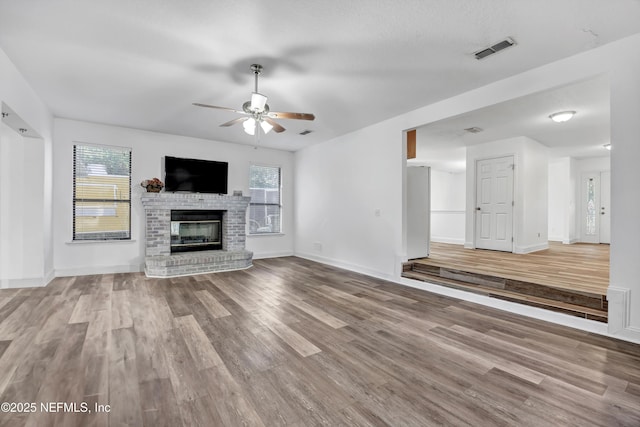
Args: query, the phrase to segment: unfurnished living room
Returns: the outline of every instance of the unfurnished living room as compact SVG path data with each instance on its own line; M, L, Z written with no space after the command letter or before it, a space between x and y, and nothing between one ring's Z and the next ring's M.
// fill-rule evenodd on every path
M0 2L0 426L441 426L640 426L640 190L640 3L636 0L487 1L263 2L72 1L67 0Z

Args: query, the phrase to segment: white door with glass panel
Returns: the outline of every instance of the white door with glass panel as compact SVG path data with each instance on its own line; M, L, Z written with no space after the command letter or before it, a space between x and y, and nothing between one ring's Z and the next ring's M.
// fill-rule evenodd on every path
M513 252L513 183L514 161L513 155L497 158L477 161L476 168L475 248L480 249L486 249Z
M593 172L583 174L581 188L581 224L582 228L581 241L587 243L610 243L610 171L604 172Z

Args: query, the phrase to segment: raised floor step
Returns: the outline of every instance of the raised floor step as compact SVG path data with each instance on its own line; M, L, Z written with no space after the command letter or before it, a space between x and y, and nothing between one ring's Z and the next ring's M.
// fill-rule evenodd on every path
M607 322L607 309L606 296L556 289L542 285L515 281L498 277L472 273L409 262L403 265L403 277L442 285L501 299L547 309L593 320Z

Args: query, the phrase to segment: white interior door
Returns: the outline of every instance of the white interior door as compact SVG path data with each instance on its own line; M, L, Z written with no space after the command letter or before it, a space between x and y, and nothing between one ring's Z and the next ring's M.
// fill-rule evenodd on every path
M430 228L430 167L407 167L407 253L408 259L423 258L429 256Z
M587 243L610 243L610 171L604 172L592 172L583 174L582 179L581 192L582 196L581 219L581 241Z
M479 249L486 249L513 252L513 179L514 159L512 155L498 158L476 161L476 200L475 233L475 247Z

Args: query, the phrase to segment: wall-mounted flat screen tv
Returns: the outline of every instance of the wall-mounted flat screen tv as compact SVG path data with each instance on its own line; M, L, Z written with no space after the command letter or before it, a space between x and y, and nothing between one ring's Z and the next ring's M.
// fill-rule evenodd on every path
M164 158L164 171L165 191L173 192L177 192L181 191L185 192L227 194L228 168L228 162L223 162L206 160L182 158L166 156Z

